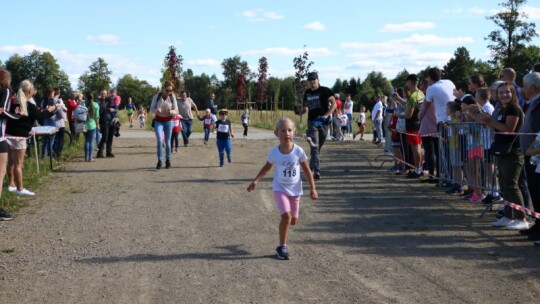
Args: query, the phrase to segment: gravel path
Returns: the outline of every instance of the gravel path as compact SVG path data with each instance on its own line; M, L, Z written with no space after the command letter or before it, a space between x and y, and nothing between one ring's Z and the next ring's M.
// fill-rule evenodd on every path
M24 198L30 204L11 221L0 225L0 303L523 303L534 302L540 289L540 251L515 233L488 227L493 215L478 220L479 208L457 198L444 196L433 186L413 182L402 177L385 175L374 158L381 152L368 142L329 143L323 150L323 179L317 183L320 200L312 202L307 196L303 198L299 225L291 230L289 244L292 257L290 261L279 261L274 258L279 217L273 201L270 178L265 179L253 193L244 190L263 164L268 149L277 144L271 132L251 128L249 140L234 139L232 164L219 168L215 145L204 146L197 133L190 146L173 155L172 169L155 171L155 142L151 132L124 128L121 137L114 142L116 158L99 159L94 163L86 163L80 157L42 182L35 198Z

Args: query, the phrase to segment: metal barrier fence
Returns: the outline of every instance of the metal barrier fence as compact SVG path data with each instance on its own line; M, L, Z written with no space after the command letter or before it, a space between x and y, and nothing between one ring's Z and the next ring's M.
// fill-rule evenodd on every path
M493 130L480 123L470 122L465 123L450 122L439 124L438 132L439 136L438 171L440 180L453 182L477 189L493 191L497 184L496 179L496 168L494 163L494 159L489 150L493 141L494 135Z

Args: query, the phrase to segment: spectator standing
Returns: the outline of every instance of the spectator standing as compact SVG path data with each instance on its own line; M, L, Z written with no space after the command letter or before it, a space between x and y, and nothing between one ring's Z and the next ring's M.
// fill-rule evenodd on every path
M371 114L371 118L373 122L374 126L374 135L373 142L376 144L380 144L382 141L382 124L383 118L382 114L383 110L383 106L380 95L376 94L374 98L375 98L375 102L376 102L372 110Z
M354 104L352 100L351 94L347 94L346 100L343 107L347 116L348 120L347 129L348 136L351 137L353 132L352 122L353 120L353 106Z
M94 101L94 96L92 92L87 92L85 97L86 101L86 106L88 110L87 119L85 123L86 127L85 140L85 145L84 149L85 153L85 161L90 162L94 162L93 152L94 154L94 142L96 137L97 129L99 122L100 107L98 103Z
M115 96L116 92L112 92L111 96L108 97L107 90L102 90L99 99L100 110L99 117L100 117L99 122L100 126L101 140L99 141L98 150L96 157L99 158L103 158L103 151L106 147L106 157L116 157L112 152L113 138L114 138L115 128L113 121L116 117L117 109L114 96Z
M414 166L414 170L410 170L408 177L417 178L421 176L422 148L421 149L422 138L419 133L420 127L420 120L419 116L420 108L424 102L425 98L424 94L418 87L419 77L415 74L410 74L406 80L406 90L409 94L406 100L402 98L397 93L394 93L394 99L404 105L405 114L404 115L405 121L406 141L409 151L411 151L411 158Z
M514 87L516 92L519 105L523 110L525 110L524 108L526 104L524 99L523 98L521 93L521 89L517 84L515 81L517 77L517 75L514 69L510 67L503 69L500 74L500 80L511 83Z
M45 158L46 154L53 158L53 148L56 136L56 133L52 134L43 136L41 158ZM53 88L46 88L46 97L42 100L40 108L42 110L52 105L56 105L54 90ZM56 122L54 117L48 117L43 120L43 126L56 127Z
M71 94L70 98L66 103L67 112L67 116L69 127L70 132L72 139L74 139L76 135L75 125L76 123L76 119L72 116L73 112L81 103L81 99L82 99L78 91L73 91Z
M524 207L524 201L523 196L518 186L518 181L524 160L520 147L519 136L515 135L495 134L494 144L508 146L509 150L504 151L495 157L499 174L501 193L505 200ZM477 121L482 123L498 132L517 132L520 128L523 122L523 114L518 102L514 86L510 82L505 82L497 88L498 99L500 103L501 109L496 118L484 113L479 113L476 117ZM514 211L510 206L505 206L504 216L491 224L495 227L504 227L515 230L527 230L529 226L524 213L520 211ZM491 149L495 149L493 145Z
M451 80L441 79L441 71L437 68L431 68L428 72L428 78L429 86L426 91L425 101L422 106L419 113L420 125L419 133L422 137L422 143L424 147L425 157L427 168L431 176L435 176L435 168L438 168L438 153L439 141L436 135L438 131L438 124L448 120L447 111L447 103L452 101L456 98L453 95L455 87ZM436 175L439 176L438 170Z
M528 134L540 132L540 73L533 72L526 75L523 79L523 89L524 96L528 101L528 108L525 117L525 121L519 133L524 133L519 139L521 146L521 150L525 153L524 160L524 165L529 191L535 212L540 212L540 173L536 171L537 166L531 162L531 156L539 154L538 151L534 152L538 148L533 145L536 136ZM530 240L536 241L540 240L540 220L537 218L535 223L528 231L524 231L523 234L526 234Z
M365 140L363 138L365 130L366 115L365 113L366 109L365 106L361 105L360 107L359 114L357 121L357 125L359 129L358 132L353 135L353 141L357 135L360 135L360 139L361 141Z
M1 196L3 185L3 181L5 176L8 157L8 145L5 136L5 119L10 115L4 110L9 108L13 94L11 87L11 75L9 71L0 67L0 182L0 196ZM12 219L12 215L5 210L0 207L0 221L7 221Z

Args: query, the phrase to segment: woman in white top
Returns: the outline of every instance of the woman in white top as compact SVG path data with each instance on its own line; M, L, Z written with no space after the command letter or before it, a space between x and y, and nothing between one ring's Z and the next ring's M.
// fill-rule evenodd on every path
M353 102L351 96L351 94L347 94L346 100L344 106L345 114L347 115L348 121L347 128L347 132L348 134L352 134L352 130L353 110Z

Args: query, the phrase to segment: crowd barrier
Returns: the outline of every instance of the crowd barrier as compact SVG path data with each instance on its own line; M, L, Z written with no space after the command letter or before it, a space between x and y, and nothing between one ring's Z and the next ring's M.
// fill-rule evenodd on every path
M513 132L496 132L482 124L474 122L447 122L439 124L437 133L422 135L405 132L397 132L400 136L400 146L402 158L394 157L396 161L409 169L421 169L421 171L426 172L425 168L415 168L408 152L408 146L405 142L405 136L438 137L437 167L437 174L430 177L438 179L440 187L443 183L455 183L489 192L498 191L497 170L495 159L490 150L495 134L516 135L537 135ZM505 205L534 217L540 219L540 213L511 202L505 202ZM492 208L489 204L481 216Z

